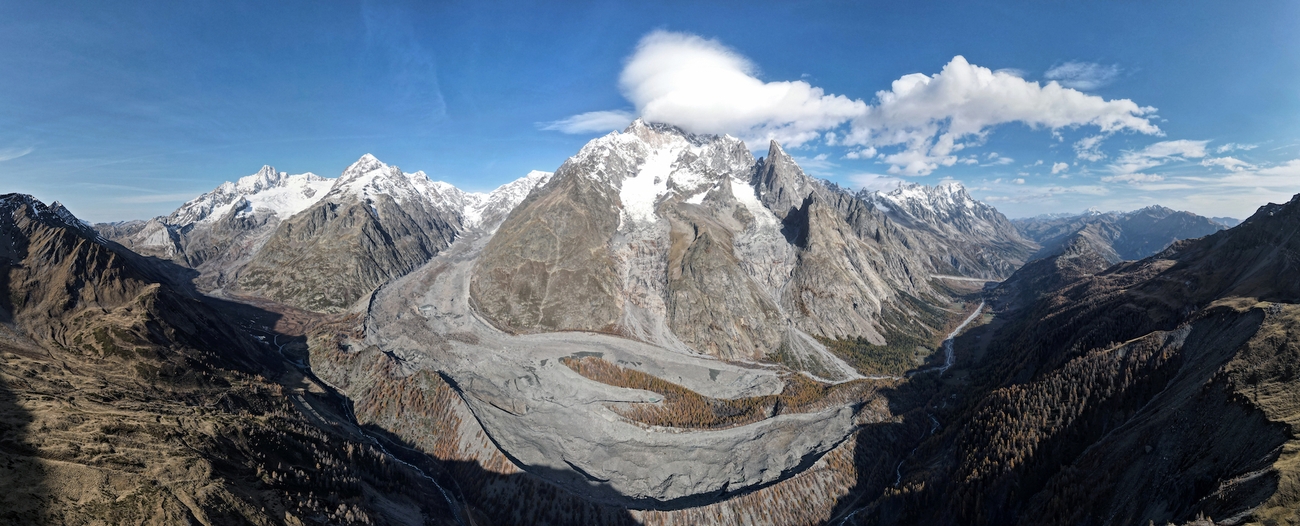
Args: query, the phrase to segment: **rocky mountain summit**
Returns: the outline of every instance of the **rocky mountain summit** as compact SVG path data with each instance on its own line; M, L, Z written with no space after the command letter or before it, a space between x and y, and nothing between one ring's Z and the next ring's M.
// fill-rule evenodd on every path
M1188 212L1174 210L1156 205L1129 212L1103 212L1092 211L1077 215L1042 216L1012 220L1015 226L1023 236L1043 246L1031 259L1046 257L1060 253L1079 238L1090 244L1110 263L1141 259L1159 252L1176 241L1205 236L1232 226Z

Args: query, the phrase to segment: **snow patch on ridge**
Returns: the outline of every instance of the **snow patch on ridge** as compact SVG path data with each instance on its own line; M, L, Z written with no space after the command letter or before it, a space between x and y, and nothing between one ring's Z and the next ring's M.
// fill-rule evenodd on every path
M624 180L619 193L626 214L636 223L651 223L656 221L655 207L658 201L668 190L668 183L672 173L673 163L680 154L680 149L673 149L654 152L645 160L637 174Z

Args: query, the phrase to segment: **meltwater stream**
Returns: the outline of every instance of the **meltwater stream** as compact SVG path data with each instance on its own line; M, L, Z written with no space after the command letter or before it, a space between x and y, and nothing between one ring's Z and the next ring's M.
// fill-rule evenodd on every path
M953 344L955 337L971 323L983 310L986 302L982 301L976 310L952 331L947 336L942 343L945 355L945 359L943 365L920 370L908 374L909 377L924 373L935 372L942 374L952 367L955 361ZM896 467L896 479L894 487L901 485L902 474L901 470L907 458L916 452L919 447L919 443ZM932 423L926 438L932 436L940 427L939 421L931 414L926 413ZM844 524L863 508L859 508L841 519L837 524Z

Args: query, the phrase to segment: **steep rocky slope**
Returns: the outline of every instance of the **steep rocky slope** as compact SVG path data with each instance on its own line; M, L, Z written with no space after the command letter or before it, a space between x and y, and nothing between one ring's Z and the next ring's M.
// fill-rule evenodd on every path
M1035 259L1060 253L1078 237L1082 237L1094 245L1097 251L1113 264L1123 260L1137 260L1157 253L1176 241L1200 237L1225 229L1226 225L1198 215L1156 205L1126 213L1112 212L1104 213L1092 212L1071 216L1044 216L1013 220L1015 227L1026 237L1043 246L1031 259Z
M174 287L141 257L105 242L60 206L48 207L27 195L0 195L0 256L5 268L0 279L0 429L0 520L8 524L451 524L458 513L446 499L429 499L440 490L433 480L393 459L380 444L353 425L347 405L287 362L273 346L248 335L253 330L272 340L280 335L260 324L273 321L254 310L202 300ZM247 320L242 327L228 319Z
M329 312L342 311L380 284L413 269L447 246L461 231L473 228L493 229L532 189L549 179L548 172L533 172L490 193L467 193L445 183L430 180L423 172L406 173L367 154L333 180L310 174L290 175L268 166L253 175L229 182L184 204L168 216L139 221L96 225L99 233L139 253L168 260L199 271L192 281L201 291L265 297L299 307Z
M862 338L882 346L891 333L936 334L935 319L917 319L917 308L947 305L951 300L929 282L933 273L993 277L1008 275L1034 247L1017 236L997 211L972 201L961 187L910 190L931 200L919 204L897 195L898 212L881 206L876 196L856 195L807 176L774 141L766 158L755 161L739 139L691 135L671 127L635 121L628 129L591 142L558 169L552 181L520 204L488 242L476 267L470 295L480 312L501 328L518 333L579 330L618 334L673 349L696 351L727 359L774 359L832 379L852 373L813 338Z
M1297 522L1295 424L1300 421L1297 400L1296 348L1300 348L1300 289L1295 278L1300 271L1300 198L1286 204L1265 206L1240 226L1199 239L1181 241L1149 259L1107 267L1087 243L1076 240L1064 254L1029 264L999 288L999 320L958 341L973 364L966 383L951 381L931 399L958 402L927 407L944 426L906 462L913 468L900 472L900 491L884 493L852 515L855 521L890 524L1136 524L1192 521L1202 515L1228 524Z
M298 307L325 312L337 312L345 309L379 285L412 270L449 245L462 225L459 208L453 199L460 197L454 187L435 184L422 173L409 174L367 155L345 170L321 200L281 223L263 246L240 271L235 283L227 290L265 297Z
M140 254L162 258L200 271L195 283L205 289L216 289L230 282L235 272L259 250L280 223L320 200L331 188L333 181L310 173L291 175L266 165L257 173L225 184L186 203L167 216L148 220L96 225L103 235Z

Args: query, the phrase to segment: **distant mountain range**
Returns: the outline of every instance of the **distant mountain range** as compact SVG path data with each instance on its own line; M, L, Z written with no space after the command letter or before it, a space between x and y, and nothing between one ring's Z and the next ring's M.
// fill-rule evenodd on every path
M19 194L0 195L0 279L0 521L8 523L220 524L1124 524L1284 523L1296 518L1295 468L1300 300L1300 199L1265 206L1240 225L1161 207L1010 220L956 184L855 192L809 176L776 141L757 159L741 140L640 121L588 143L553 172L533 172L489 193L470 193L364 155L335 178L264 169L190 200L166 217L89 226L64 207Z
M1080 240L1089 243L1098 254L1109 263L1141 259L1157 253L1179 240L1201 237L1232 226L1216 220L1156 205L1129 212L1089 212L1077 215L1054 215L1012 220L1012 222L1022 235L1042 246L1030 259L1037 259L1063 253L1072 244Z
M411 271L450 244L465 229L494 227L532 188L545 182L550 174L537 171L489 193L466 193L446 183L431 180L422 172L406 173L367 154L333 180L310 174L289 175L266 165L257 173L225 184L188 202L169 215L149 220L96 225L103 235L140 253L170 260L199 271L195 282L208 293L261 296L302 308L324 312L341 312L382 283Z

